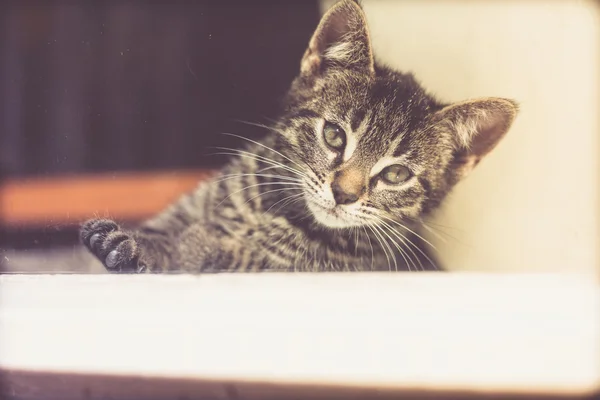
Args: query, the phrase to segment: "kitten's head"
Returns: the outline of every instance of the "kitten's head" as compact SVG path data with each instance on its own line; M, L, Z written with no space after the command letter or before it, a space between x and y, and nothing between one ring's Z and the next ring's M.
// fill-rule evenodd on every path
M507 131L517 113L517 106L514 101L498 98L486 98L444 105L426 93L410 74L399 73L375 64L365 17L360 5L353 1L345 0L333 6L323 17L302 59L300 74L294 81L287 97L285 114L278 130L283 134L286 144L282 150L302 168L306 202L316 221L329 228L342 228L369 224L386 217L397 219L416 219L435 208L455 184L492 150Z

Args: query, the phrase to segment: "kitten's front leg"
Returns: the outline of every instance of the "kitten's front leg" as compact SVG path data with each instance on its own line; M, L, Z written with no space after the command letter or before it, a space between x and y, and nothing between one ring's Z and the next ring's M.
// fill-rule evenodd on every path
M159 249L151 247L152 242L144 239L139 233L122 230L116 222L108 219L94 219L83 224L79 234L82 242L103 264L109 272L120 273L138 273L149 272L157 269L157 262L166 260L166 255L160 256Z

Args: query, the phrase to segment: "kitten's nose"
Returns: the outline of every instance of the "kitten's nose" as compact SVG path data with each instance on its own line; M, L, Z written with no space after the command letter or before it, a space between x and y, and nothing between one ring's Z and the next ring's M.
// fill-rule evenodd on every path
M332 190L333 196L337 204L350 204L356 202L360 196L356 193L350 192L346 192L340 185L337 181L334 181L331 186Z

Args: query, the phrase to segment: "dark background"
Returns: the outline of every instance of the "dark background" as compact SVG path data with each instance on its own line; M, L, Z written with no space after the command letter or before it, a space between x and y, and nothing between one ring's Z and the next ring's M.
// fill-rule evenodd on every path
M243 124L239 120L266 123L276 115L279 100L299 70L300 59L320 16L317 0L277 1L273 0L165 1L66 1L5 1L0 2L0 186L7 179L45 178L129 171L156 171L213 168L223 163L214 146L238 147L240 141L220 133L229 132L252 138L259 138L265 130ZM0 226L0 248L35 248L76 243L76 227L43 224L38 227Z
M214 145L236 145L235 141L219 133L231 132L250 137L260 136L260 130L243 125L235 120L265 122L275 114L278 101L299 69L299 60L319 19L317 1L240 0L236 1L23 1L0 2L0 168L4 177L13 177L130 170L148 170L210 166L223 162L219 158L206 156Z

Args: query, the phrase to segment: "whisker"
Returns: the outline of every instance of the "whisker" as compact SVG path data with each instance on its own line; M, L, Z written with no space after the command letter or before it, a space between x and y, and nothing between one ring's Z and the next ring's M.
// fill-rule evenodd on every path
M246 204L255 199L267 194L277 192L289 190L301 190L301 188L277 188L279 189L275 189L259 193L259 195L254 196L246 201L242 204Z
M238 122L248 125L263 128L273 132L278 133L283 135L284 132L278 129L273 126L271 126L259 123L248 121L236 119L235 121ZM277 121L273 121L271 122L275 122Z
M411 241L408 237L403 235L392 227L392 226L388 224L384 221L380 221L384 224L401 240L404 242L400 237L400 236L403 238L426 258L432 265L435 269L439 269L436 264L422 249ZM420 265L422 270L425 269L421 262L419 258L409 246L406 246L416 258Z
M378 241L380 245L380 246L384 252L385 255L388 262L389 271L391 272L391 264L390 259L388 255L387 251L384 246L381 238L379 234L373 228L372 224L367 224L366 226L372 231Z
M368 240L371 251L371 272L374 268L374 250L371 241L370 237L364 225L362 225L363 230Z
M437 248L426 239L414 231L402 224L396 220L388 217L384 215L378 215L381 217L397 225L418 237L419 238L430 246L435 250L437 251Z
M306 164L300 164L276 150L264 144L242 136L231 133L225 133L225 132L221 134L232 136L245 140L258 145L277 154L297 166L302 170L304 170L308 173L312 174L315 181L318 181L316 173L312 169L310 165ZM269 127L265 125L261 125L257 124L256 126L262 127L268 129L281 133L281 131L274 129L276 128ZM289 168L294 170L306 178L309 179L303 172L295 169L290 166L286 166ZM241 122L246 122L252 125L252 123L245 121L238 121ZM232 148L228 150L233 150Z
M438 233L432 228L427 225L423 222L421 222L422 226L431 234L433 235L439 240L446 244L447 243L447 239L442 236Z
M256 172L261 173L268 171L268 170L278 168L274 166L269 166L271 167L266 167L261 169Z
M256 160L265 163L269 165L273 165L273 168L280 168L285 170L301 178L303 178L306 183L317 184L317 179L304 173L297 171L284 165L265 158L260 158L261 156L252 155L251 153L243 154L223 153L219 154L227 154ZM308 174L312 174L312 171L307 171ZM297 177L293 179L298 179Z
M426 222L427 224L434 225L438 227L443 228L450 230L452 230L458 232L464 232L462 229L446 225L440 224L440 223L429 220L430 221L424 221L423 219L419 219L418 222L424 223Z
M399 249L398 245L393 240L383 229L376 224L373 225L374 228L379 230L382 235L384 235ZM391 256L395 266L395 271L398 272L398 266L396 258L394 254L393 250L387 241L386 242L387 247L390 251ZM401 257L404 257L403 253ZM408 266L408 261L404 260L406 261ZM391 265L390 268L391 270Z
M247 186L230 194L220 201L214 208L218 208L221 204L232 196L243 191L253 187L257 187L262 186L274 184L284 185L299 186L303 187L303 185L298 183L286 182L265 182ZM289 188L287 189L291 189L293 188Z
M289 199L284 203L278 207L278 209L274 212L278 212L281 210L286 207L290 207L299 204L297 203L303 204L301 203L303 199L302 196L298 196L292 199Z
M279 200L269 207L262 215L263 216L267 214L274 206L284 201L285 200L295 199L299 197L304 195L304 193L298 193L282 198L284 199ZM277 210L279 211L282 207L286 205L285 203Z
M425 270L419 257L414 252L410 246L407 246L406 241L408 241L411 245L412 243L409 238L396 231L392 226L388 224L384 221L378 218L380 223L385 227L390 230L390 233L400 240L402 244L406 247L406 250L401 249L399 245L396 243L400 252L405 254L410 260L416 271L417 267L413 259L409 255L406 251L407 249L417 261L419 264L421 270ZM408 264L408 260L404 259ZM410 264L408 266L410 271ZM420 249L417 247L418 251Z
M215 153L215 155L224 155L241 156L245 156L248 158L263 162L270 165L279 167L283 169L287 170L301 176L306 177L303 172L279 162L260 155L257 155L246 151L221 147L218 147L218 149L227 151L225 152Z
M260 154L256 154L246 150L219 146L215 146L211 148L218 150L222 150L235 153L236 154L229 154L225 153L225 155L234 155L245 154L251 156L255 158L259 158L265 160L275 163L278 165L286 167L291 169L297 172L301 172L301 171L288 165L284 164L281 162ZM223 155L223 153L212 153L212 155ZM300 164L299 167L303 168Z
M292 199L290 199L283 204L278 207L277 212L284 208L285 207L297 204L297 203L302 201L303 199L303 193L298 196L296 196Z
M293 163L302 168L304 167L302 166L293 160L279 152L279 151L275 150L268 146L259 142L253 140L242 136L230 133L223 133L221 134L227 135L251 142L275 153L287 160Z
M384 225L386 223L381 220L377 222L383 225L382 230L384 226L391 231L392 235L399 239L402 245L398 244L396 241L391 238L390 239L400 253L406 264L409 270L409 271L413 271L411 270L411 263L417 271L417 267L413 259L403 247L405 245L419 263L422 269L424 269L419 260L410 247L406 246L406 242L402 238L397 235L394 235L395 231L388 226Z
M246 173L242 174L231 174L221 175L221 178L212 182L221 182L230 179L238 177L254 176L259 177L277 178L278 179L301 183L302 181L301 179L295 178L290 177L282 175L265 174Z
M426 222L422 220L416 222L418 222L431 233L435 235L443 242L447 244L447 239L440 236L439 234L442 234L449 238L453 240L457 243L467 247L473 247L463 241L439 228L432 226L427 225L429 224L433 224L431 221ZM465 232L461 229L448 227L440 224L434 224L444 228L454 230L458 232L464 233Z

